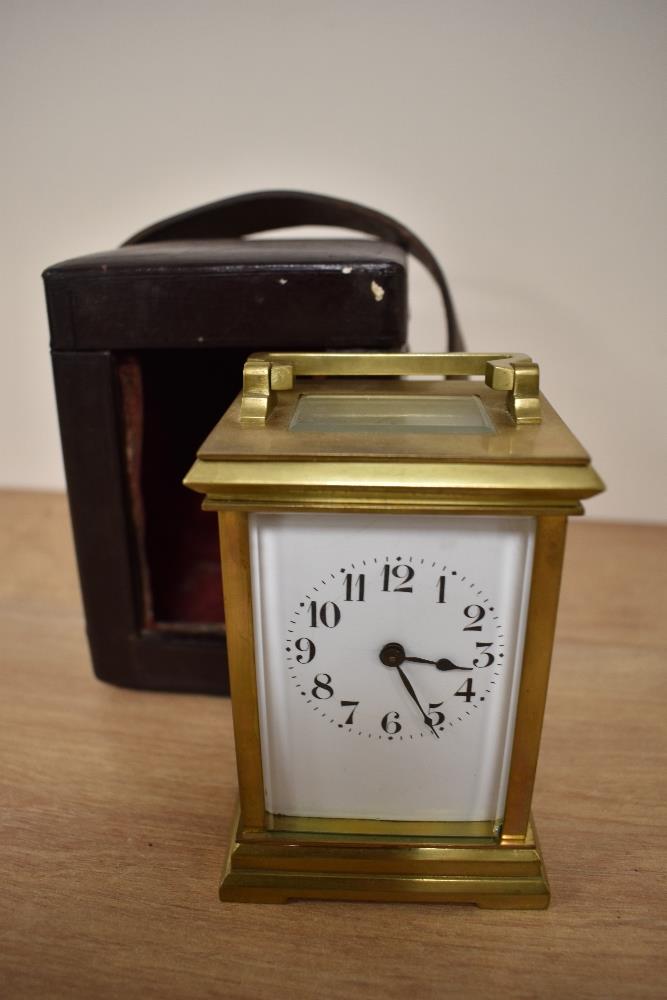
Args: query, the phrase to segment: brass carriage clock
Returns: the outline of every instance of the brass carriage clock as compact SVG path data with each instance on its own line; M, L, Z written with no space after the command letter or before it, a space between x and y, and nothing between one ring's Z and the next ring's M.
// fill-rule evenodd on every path
M243 391L205 442L185 484L205 494L205 508L218 511L241 810L220 890L222 900L280 902L292 897L474 903L487 907L544 908L550 896L530 811L555 624L567 517L582 512L581 500L604 489L583 449L538 390L538 366L522 354L335 354L255 354L245 364ZM442 379L448 376L483 376L484 381ZM414 374L434 377L429 381L397 378Z

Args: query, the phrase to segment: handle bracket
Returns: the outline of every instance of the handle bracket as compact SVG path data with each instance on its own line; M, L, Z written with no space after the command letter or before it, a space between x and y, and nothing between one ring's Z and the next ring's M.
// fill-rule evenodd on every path
M251 354L244 366L240 421L245 426L264 425L276 401L276 393L292 389L298 376L333 376L350 377L417 375L448 376L483 376L488 387L506 392L507 411L516 425L535 424L541 421L539 394L539 366L526 355L510 353L472 353L466 352L422 354L392 353L344 353L273 352Z

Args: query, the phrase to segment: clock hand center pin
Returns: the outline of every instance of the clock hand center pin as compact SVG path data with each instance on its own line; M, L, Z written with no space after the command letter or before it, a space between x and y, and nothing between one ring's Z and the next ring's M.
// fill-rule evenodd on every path
M405 661L406 657L405 650L401 644L395 642L391 642L384 645L380 651L379 656L380 661L385 665L391 667L399 667Z

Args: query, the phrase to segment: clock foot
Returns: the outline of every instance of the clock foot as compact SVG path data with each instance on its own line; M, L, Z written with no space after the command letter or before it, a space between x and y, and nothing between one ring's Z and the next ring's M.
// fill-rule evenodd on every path
M544 909L548 908L550 900L550 894L545 882L544 892L527 895L522 895L500 896L490 897L492 896L481 897L475 900L477 907L481 909L493 909L498 910L515 909Z

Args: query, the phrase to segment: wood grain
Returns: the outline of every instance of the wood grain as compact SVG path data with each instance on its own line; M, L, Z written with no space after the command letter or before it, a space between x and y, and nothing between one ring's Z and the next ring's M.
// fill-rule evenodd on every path
M0 839L0 994L4 998L182 998L403 997L630 998L666 996L664 848L665 836L665 666L667 651L667 528L575 522L570 531L557 644L536 790L535 813L554 896L549 911L496 912L467 907L296 902L281 906L219 904L215 893L235 800L235 773L229 704L217 698L132 692L96 682L89 667L65 498L59 495L0 493L0 611L2 622L0 685Z

